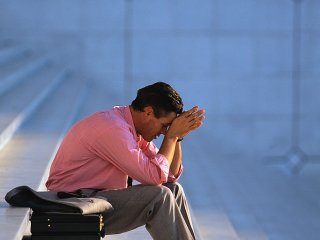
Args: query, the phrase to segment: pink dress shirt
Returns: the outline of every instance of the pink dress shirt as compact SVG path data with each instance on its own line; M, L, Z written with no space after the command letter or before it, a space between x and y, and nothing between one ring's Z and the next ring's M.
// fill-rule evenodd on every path
M153 142L147 142L141 136L136 134L129 106L123 107L115 107L110 110L96 113L79 121L68 132L59 148L51 166L49 177L46 183L47 188L50 190L71 192L81 188L112 189L126 188L128 175L143 184L152 185L156 185L168 182L174 182L178 180L169 171L168 160L162 155L158 153L158 149ZM179 178L183 169L181 166L178 176Z

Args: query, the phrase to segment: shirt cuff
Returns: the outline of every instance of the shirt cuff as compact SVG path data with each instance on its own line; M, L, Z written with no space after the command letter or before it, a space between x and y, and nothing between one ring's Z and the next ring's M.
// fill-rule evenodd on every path
M161 183L166 183L168 181L169 171L169 165L168 161L164 155L158 153L155 157L150 160L153 162L159 167L160 171L160 179Z
M183 165L181 164L177 177L175 177L170 171L168 177L168 181L166 182L174 182L178 181L182 174L183 170Z

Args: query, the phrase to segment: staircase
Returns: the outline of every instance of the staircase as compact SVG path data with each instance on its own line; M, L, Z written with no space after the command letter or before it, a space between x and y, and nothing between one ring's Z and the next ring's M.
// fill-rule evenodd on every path
M36 189L43 190L50 162L64 134L76 118L88 90L87 81L74 73L71 65L57 59L57 54L36 51L30 47L18 45L9 40L0 40L0 187L1 200L0 205L0 239L22 239L28 224L29 214L29 209L23 208L10 208L4 199L5 194L11 189L19 185L28 185Z

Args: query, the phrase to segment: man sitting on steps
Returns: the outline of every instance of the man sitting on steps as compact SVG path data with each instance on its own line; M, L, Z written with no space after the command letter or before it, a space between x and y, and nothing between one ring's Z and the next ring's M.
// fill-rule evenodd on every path
M144 225L154 239L169 240L184 240L195 239L195 236L189 211L188 204L181 185L176 182L182 173L182 153L181 142L188 134L201 126L204 118L204 111L196 107L183 112L183 102L178 93L169 84L158 82L138 90L136 99L128 106L117 106L105 111L96 113L79 121L69 130L59 148L50 169L50 174L46 184L48 190L71 192L85 188L98 189L93 196L105 196L114 208L114 213L105 220L107 234L113 234L125 232ZM159 150L152 141L157 138L161 134L165 135ZM129 187L127 186L128 175L142 184Z

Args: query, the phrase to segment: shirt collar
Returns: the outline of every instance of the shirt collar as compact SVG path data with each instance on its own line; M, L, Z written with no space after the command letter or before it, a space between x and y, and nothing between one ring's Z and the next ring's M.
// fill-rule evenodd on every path
M127 123L131 126L133 134L134 134L134 138L135 138L137 142L141 140L141 135L138 135L135 128L133 121L133 119L131 113L130 108L129 106L125 106L124 109L124 117Z

